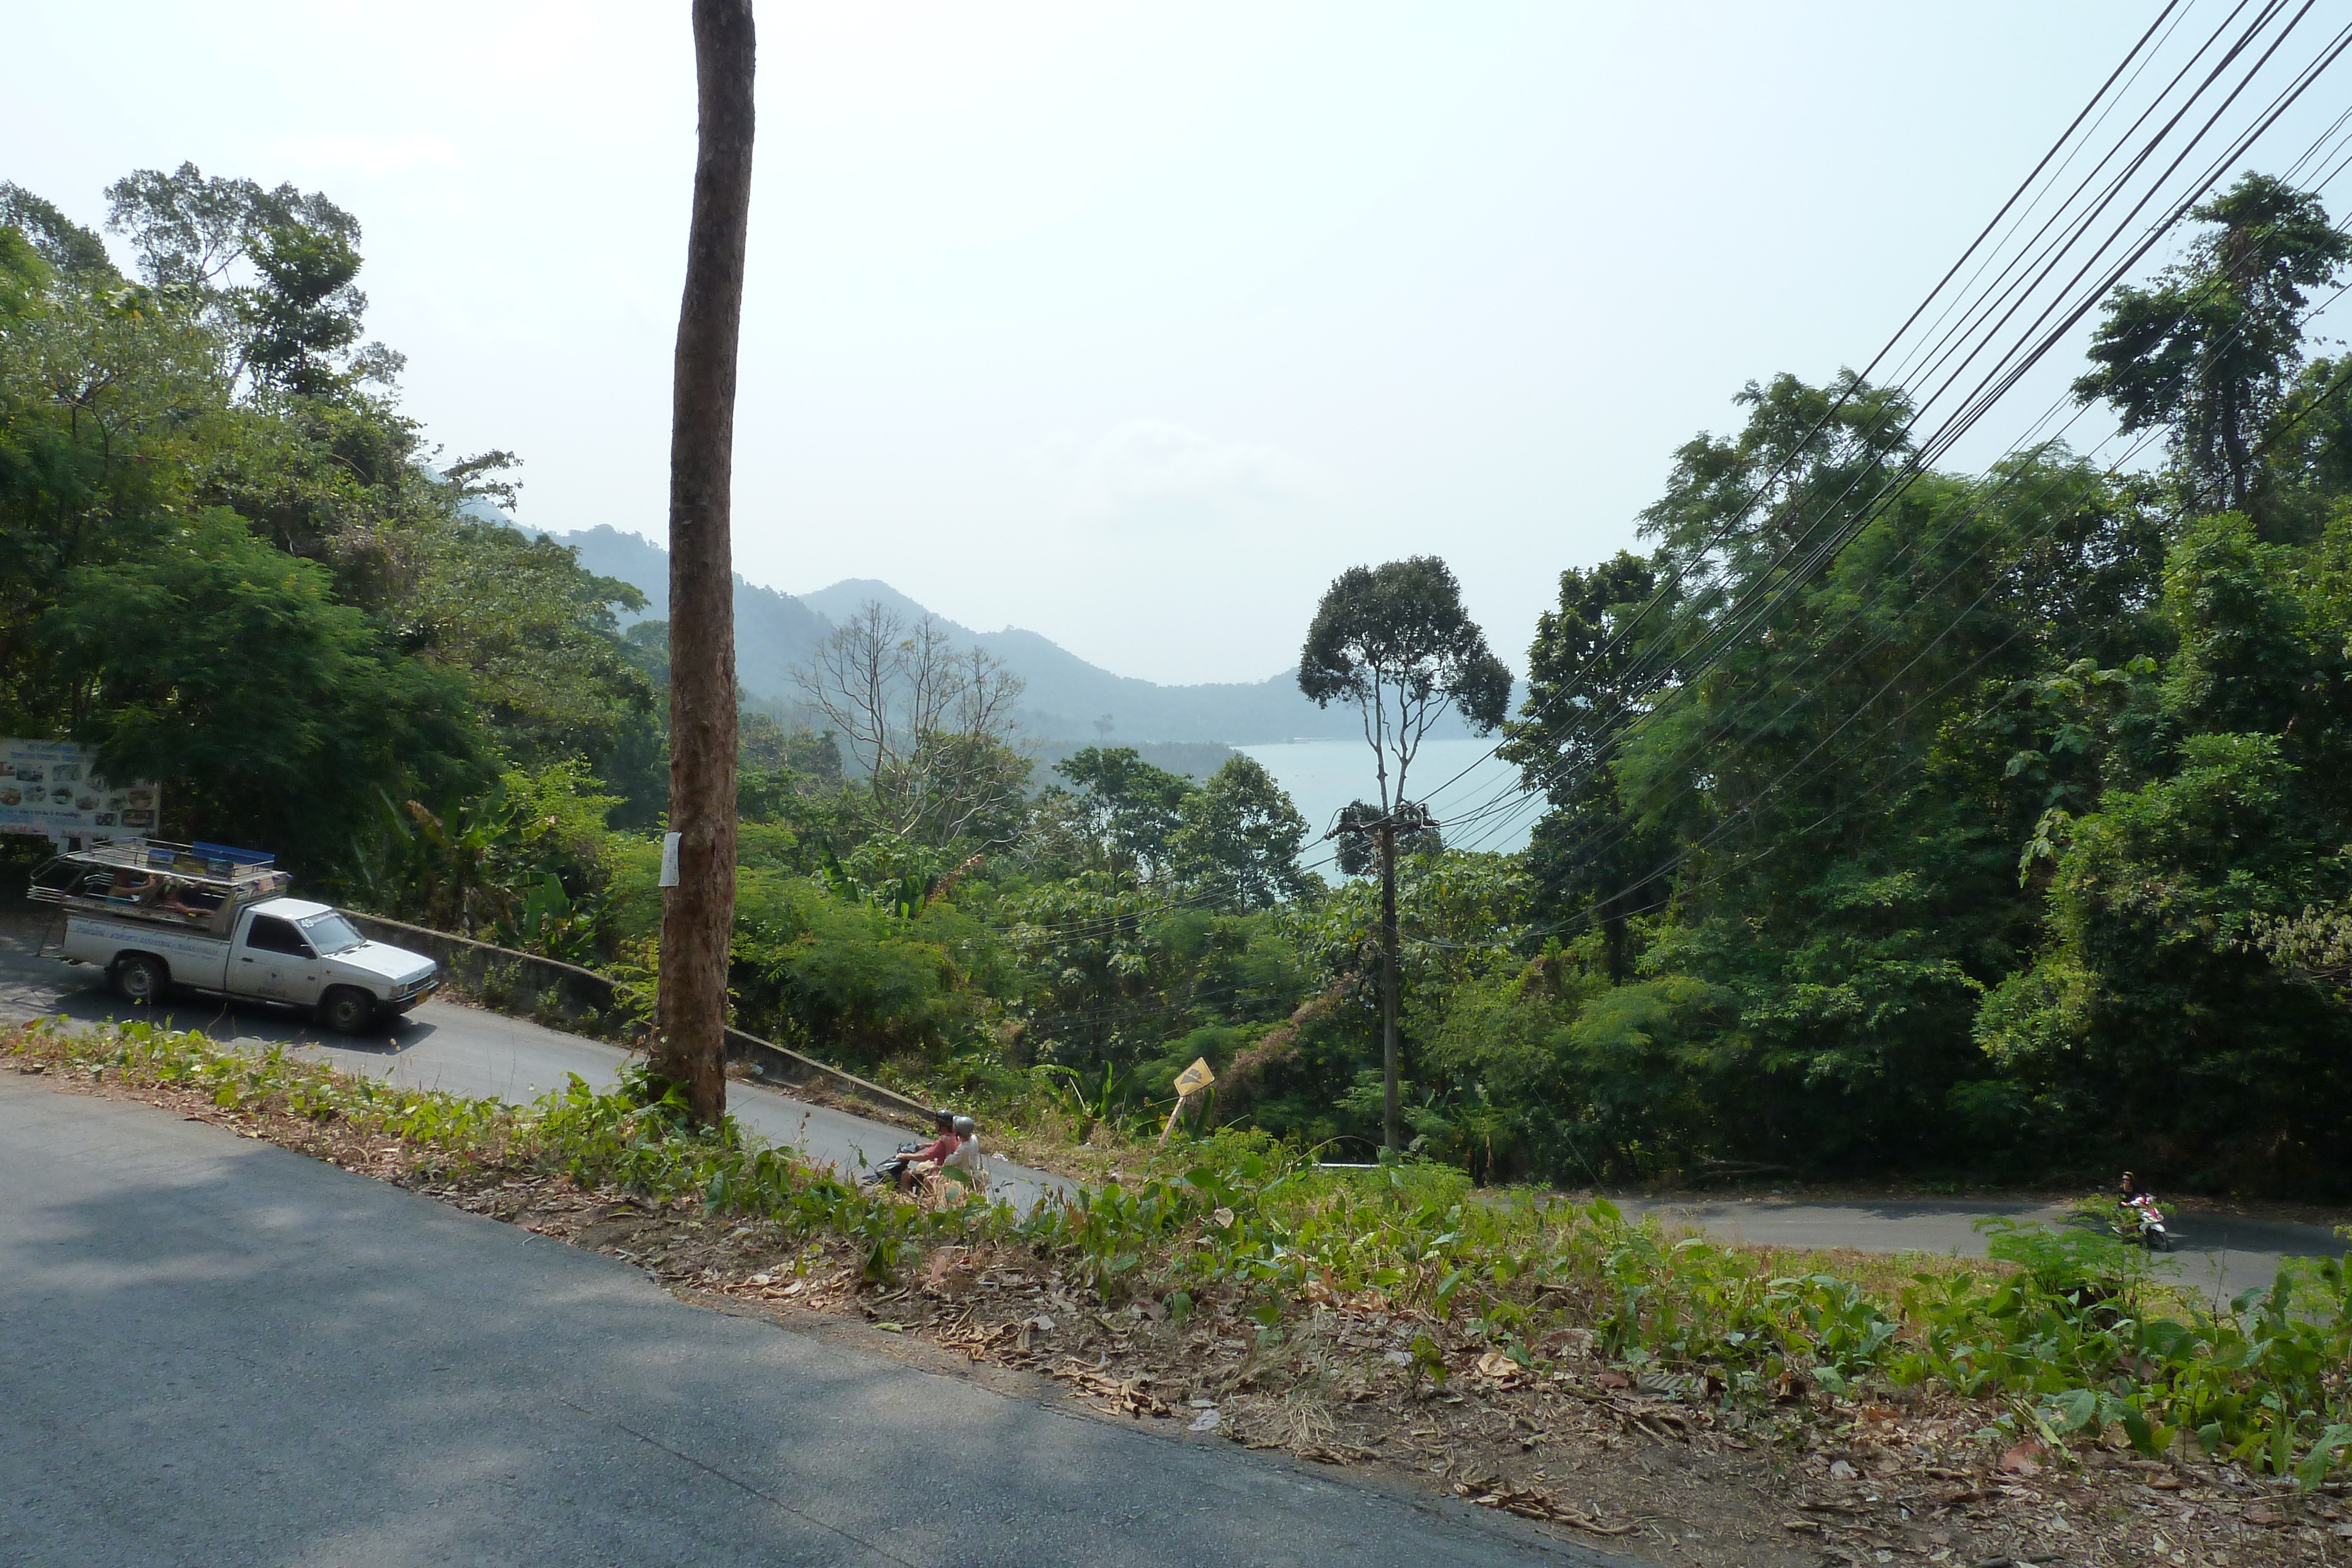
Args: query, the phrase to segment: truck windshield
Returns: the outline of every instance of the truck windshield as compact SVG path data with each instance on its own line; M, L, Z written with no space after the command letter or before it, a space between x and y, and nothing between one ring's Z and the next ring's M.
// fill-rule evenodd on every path
M328 912L301 920L297 923L316 951L323 955L342 952L362 945L364 940L339 913Z

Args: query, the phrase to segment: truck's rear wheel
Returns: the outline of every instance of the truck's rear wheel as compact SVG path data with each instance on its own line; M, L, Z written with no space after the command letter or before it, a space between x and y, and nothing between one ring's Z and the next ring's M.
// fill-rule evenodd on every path
M331 991L320 1002L318 1014L319 1021L331 1030L348 1034L356 1034L366 1028L374 1014L374 1000L364 993L351 988L339 988Z
M169 972L161 959L143 955L131 955L120 959L114 967L113 978L116 989L127 1000L140 1005L162 1000L169 988Z

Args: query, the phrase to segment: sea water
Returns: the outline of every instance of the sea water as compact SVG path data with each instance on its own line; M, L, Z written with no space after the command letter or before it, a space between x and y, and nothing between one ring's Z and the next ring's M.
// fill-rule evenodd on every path
M1522 794L1518 768L1492 756L1493 739L1433 738L1422 744L1404 782L1408 797L1424 802L1439 817L1445 842L1454 847L1508 852L1524 847L1545 806L1541 799ZM1309 823L1309 838L1301 860L1310 864L1328 861L1330 849L1319 840L1351 800L1379 799L1372 751L1361 741L1307 740L1238 747L1266 768ZM1390 783L1392 792L1396 783L1391 763Z

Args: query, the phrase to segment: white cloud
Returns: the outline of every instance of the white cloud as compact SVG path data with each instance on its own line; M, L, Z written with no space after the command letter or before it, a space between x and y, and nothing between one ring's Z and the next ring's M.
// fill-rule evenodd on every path
M1287 507L1313 498L1321 487L1314 468L1271 444L1219 439L1170 421L1133 419L1115 426L1087 447L1064 434L1046 443L1040 455L1064 483L1072 512L1088 521L1181 524L1230 521L1269 507Z

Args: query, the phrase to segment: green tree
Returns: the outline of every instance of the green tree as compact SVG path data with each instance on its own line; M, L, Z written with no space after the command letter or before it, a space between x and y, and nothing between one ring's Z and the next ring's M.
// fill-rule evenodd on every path
M171 814L191 835L260 843L300 864L335 863L373 819L379 792L432 798L453 787L488 781L463 682L398 656L360 611L334 602L327 573L257 541L235 515L213 509L184 519L129 560L75 568L38 628L68 680L74 737L99 747L101 765L113 776L164 781Z
M659 750L655 694L642 669L629 658L618 634L617 613L642 610L646 600L633 585L583 571L572 548L499 524L457 517L411 531L404 541L415 573L396 596L396 626L405 650L426 664L464 672L473 685L478 710L514 761L538 768L565 757L583 757L608 782L627 787L627 799L660 800L661 781L640 764L624 779L622 761Z
M1999 1066L2049 1102L2200 1181L2285 1185L2319 1181L2352 1133L2342 1082L2352 1018L2265 953L2297 912L2339 904L2352 889L2352 868L2342 851L2352 819L2340 782L2352 766L2352 514L2339 513L2328 537L2311 547L2266 542L2240 513L2198 517L2184 529L2167 562L2162 607L2179 646L2117 710L2095 810L2051 812L2031 849L2032 868L2045 867L2049 943L1989 997L1976 1030Z
M1204 786L1188 791L1178 803L1181 824L1166 836L1168 858L1179 879L1207 884L1241 909L1265 909L1306 894L1313 884L1297 862L1308 825L1270 774L1252 758L1237 754L1220 767Z
M11 183L0 182L0 229L16 230L47 268L80 288L117 287L122 283L100 237L68 219L52 203Z
M2080 698L2036 680L2089 658L2095 670L2123 664L2168 636L2148 613L2162 534L2144 509L2100 473L2053 450L2008 461L1981 480L1926 475L1891 507L1856 505L1891 479L1905 412L1901 398L1848 379L1821 389L1785 376L1746 392L1747 428L1685 446L1661 501L1643 515L1654 553L1572 576L1530 653L1531 691L1513 749L1556 801L1528 852L1530 873L1569 943L1621 987L1688 978L1707 1005L1675 1010L1678 1071L1694 1075L1685 1109L1643 1131L1612 1111L1614 1054L1564 1049L1562 1071L1601 1145L1683 1142L1682 1154L1818 1166L1995 1155L1978 1113L1994 1103L1963 1086L1996 1078L1969 1032L1980 999L2038 941L2040 887L2017 885L2018 856L2056 789L2095 789L2106 746L2103 705L2132 683L2092 682ZM1608 930L1601 900L1637 888L1622 934ZM1785 563L1844 536L1815 573L1794 575Z
M1375 758L1381 817L1365 826L1379 844L1382 896L1382 1041L1385 1146L1402 1149L1395 870L1399 833L1423 826L1426 817L1406 796L1408 770L1429 730L1448 710L1457 710L1483 734L1503 722L1513 680L1461 604L1458 581L1437 557L1416 557L1379 567L1349 569L1328 589L1307 633L1297 676L1302 692L1322 707L1341 699L1357 707Z
M0 319L17 319L28 314L47 285L51 270L28 240L15 227L0 227Z
M2352 240L2331 225L2318 197L2268 175L2248 173L2226 192L2192 210L2190 216L2217 227L2196 241L2184 263L2168 269L2151 288L2118 287L2089 349L2094 366L2074 383L2080 401L2107 400L2126 432L2169 425L2177 470L2198 507L2213 511L2242 509L2252 500L2263 447L2300 355L2308 292L2330 285L2352 253Z
M37 626L77 570L121 561L145 551L176 517L201 504L202 476L236 419L213 340L200 328L139 298L92 295L56 274L54 292L27 298L22 315L0 322L0 733L57 734L69 715L68 680Z
M417 774L323 768L314 781L312 820L349 824L380 819L381 790L408 788L438 801L446 789L434 755L458 757L478 788L498 755L536 768L580 756L622 784L648 822L659 808L660 733L641 672L616 635L613 606L635 606L635 590L583 573L570 551L460 515L472 498L512 494L498 475L510 454L460 460L438 476L421 465L418 431L381 398L341 374L308 392L237 379L246 329L226 307L241 283L225 276L219 248L253 239L235 214L270 204L243 183L183 182L149 194L136 235L159 285L131 288L88 260L52 267L47 250L72 263L76 242L47 203L14 191L7 209L48 235L36 244L17 226L0 229L47 271L0 324L0 731L42 736L103 726L126 686L121 664L93 685L92 647L72 649L43 632L55 610L90 616L98 578L119 575L128 599L169 605L188 582L157 585L151 574L192 527L217 540L229 513L242 518L257 549L317 562L328 587L296 599L334 610L326 644L352 652L349 615L362 616L370 645L355 680L375 669L392 691L427 688L463 743L422 745ZM295 841L273 823L278 847L304 875L352 874L369 832L304 839L325 860L299 862ZM282 192L269 197L287 215L333 220L331 203ZM205 798L194 783L172 790L174 808ZM270 558L241 550L228 557L259 570ZM165 627L158 645L192 652ZM320 630L306 611L296 629L308 637ZM168 223L171 200L193 210Z
M1118 874L1145 882L1165 874L1171 863L1171 843L1185 821L1187 801L1199 792L1190 779L1144 761L1134 748L1086 747L1054 766L1053 770L1076 786L1085 831L1102 865Z
M1604 934L1610 978L1620 984L1629 977L1633 962L1628 921L1657 894L1664 835L1629 826L1615 767L1624 736L1652 706L1651 694L1670 682L1672 671L1652 659L1658 638L1641 634L1645 612L1663 622L1673 615L1672 593L1662 595L1657 570L1627 551L1587 572L1570 569L1560 573L1558 607L1540 615L1529 653L1528 694L1518 718L1509 722L1497 755L1519 766L1531 787L1542 789L1553 808L1539 823L1528 854L1549 903L1560 917L1598 926Z
M108 187L109 229L127 235L144 281L183 301L237 345L237 369L261 385L314 397L338 391L351 379L388 381L400 368L399 357L375 344L353 354L367 301L352 282L361 267L359 222L321 193L303 193L289 183L268 190L249 179L205 176L195 165L184 162L173 172L138 170Z
M236 296L235 310L246 335L246 367L259 383L301 395L320 396L335 391L341 382L341 359L359 338L367 300L353 283L362 261L349 239L335 232L293 224L268 227L255 239L249 254L261 281Z

